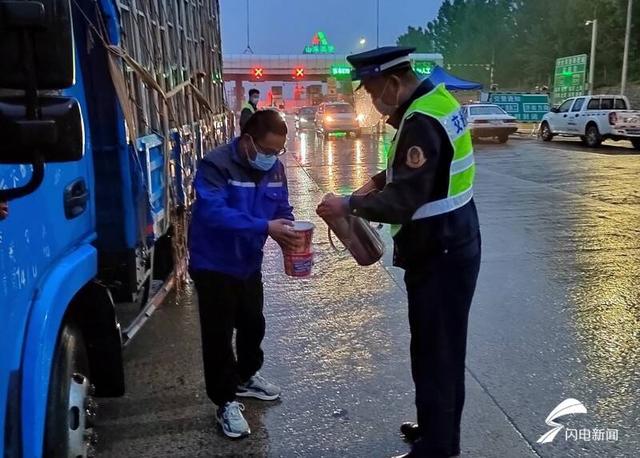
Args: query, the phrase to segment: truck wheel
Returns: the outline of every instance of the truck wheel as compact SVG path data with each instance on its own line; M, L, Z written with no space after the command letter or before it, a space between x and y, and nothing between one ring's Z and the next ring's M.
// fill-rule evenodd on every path
M640 139L632 139L631 141L633 145L636 150L640 150Z
M544 122L541 127L540 134L541 137L543 141L548 142L552 140L554 136L552 132L548 123Z
M602 139L597 126L595 124L591 124L586 127L585 143L587 147L594 148L599 147L602 142Z
M95 447L97 436L92 427L95 420L97 405L92 397L93 389L89 382L89 363L86 347L82 334L77 326L71 323L65 323L59 335L54 356L49 388L45 429L44 451L43 456L54 458L83 457L92 457L96 455Z
M506 143L508 140L508 135L502 135L498 137L498 142L502 144Z

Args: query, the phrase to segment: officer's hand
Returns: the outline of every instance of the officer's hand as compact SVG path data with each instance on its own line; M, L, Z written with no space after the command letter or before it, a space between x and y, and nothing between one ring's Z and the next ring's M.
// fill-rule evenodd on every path
M319 216L323 218L335 218L349 215L348 214L348 207L342 197L334 196L326 196L323 200L318 206L316 211Z
M293 230L294 222L284 219L279 219L275 220L269 221L268 226L268 235L272 237L284 250L295 250L299 245L303 243L303 234Z
M8 203L5 201L1 202L0 203L0 221L1 221L7 218L9 213L9 210Z

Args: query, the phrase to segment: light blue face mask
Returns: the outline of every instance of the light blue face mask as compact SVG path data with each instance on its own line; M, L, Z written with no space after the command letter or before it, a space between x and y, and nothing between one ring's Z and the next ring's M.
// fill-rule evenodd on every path
M268 155L257 151L255 160L248 158L250 165L254 168L258 170L265 171L269 171L273 167L277 160L277 157L274 155Z

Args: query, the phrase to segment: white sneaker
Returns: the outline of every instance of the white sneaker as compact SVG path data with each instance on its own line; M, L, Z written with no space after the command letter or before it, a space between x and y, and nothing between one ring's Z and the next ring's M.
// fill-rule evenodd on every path
M228 402L217 410L216 416L218 424L220 425L225 435L232 438L239 438L248 436L251 432L249 426L242 413L245 409L244 405L235 401Z
M276 385L267 381L258 373L257 373L245 383L238 386L236 395L240 397L250 397L267 401L272 401L278 399L281 393L281 389Z

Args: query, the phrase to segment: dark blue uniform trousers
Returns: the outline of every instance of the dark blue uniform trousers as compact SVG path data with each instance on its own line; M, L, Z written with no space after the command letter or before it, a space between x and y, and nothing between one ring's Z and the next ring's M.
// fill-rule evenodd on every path
M481 255L480 237L458 248L439 253L424 260L424 264L406 270L405 276L408 298L411 344L410 348L412 372L416 391L417 420L422 432L422 438L414 444L411 456L422 457L448 457L460 454L460 426L465 396L465 363L468 317L479 271Z

